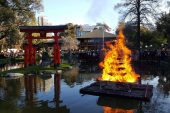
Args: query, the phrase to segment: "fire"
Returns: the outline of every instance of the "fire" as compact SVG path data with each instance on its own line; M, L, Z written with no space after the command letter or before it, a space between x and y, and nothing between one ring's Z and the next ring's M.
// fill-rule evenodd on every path
M123 31L119 31L119 33L117 37L117 39L114 45L112 43L108 42L107 41L106 45L109 49L110 50L106 50L106 52L105 56L104 61L99 64L100 67L103 68L102 78L101 76L100 80L112 81L119 82L129 82L133 83L138 81L138 79L139 75L135 73L132 67L131 66L131 59L130 54L131 56L131 50L126 47L125 44L125 38L122 32Z
M113 109L109 107L104 107L104 113L134 113L134 110L129 110L117 109Z

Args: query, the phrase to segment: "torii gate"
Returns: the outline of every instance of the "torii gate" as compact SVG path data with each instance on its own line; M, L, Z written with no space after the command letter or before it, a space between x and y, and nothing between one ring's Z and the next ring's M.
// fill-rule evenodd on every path
M28 46L27 44L24 48L25 52L24 57L24 63L25 67L29 65L37 64L36 63L36 49L37 48L33 47L32 40L35 39L54 39L54 44L53 48L54 58L53 56L54 62L54 66L56 66L60 64L60 49L58 40L60 37L58 35L59 32L64 32L65 29L67 29L67 25L61 25L57 26L20 26L19 29L20 27L20 32L24 32L28 34L26 35L25 40L29 41L28 42ZM40 33L40 37L36 37L32 36L32 33ZM54 33L54 36L50 37L47 37L46 34L48 33Z

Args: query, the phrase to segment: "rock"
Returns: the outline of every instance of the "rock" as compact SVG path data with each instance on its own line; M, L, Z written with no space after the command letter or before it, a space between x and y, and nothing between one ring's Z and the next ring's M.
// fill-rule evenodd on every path
M72 69L74 67L70 66L69 65L69 69Z
M8 73L7 72L6 77L20 77L24 76L24 74L20 73Z
M4 77L8 78L9 79L17 79L24 76L24 74L20 73L7 73Z
M62 70L57 70L57 73L60 74L62 73Z
M45 80L48 79L52 78L51 73L47 72L44 72L40 73L39 77Z

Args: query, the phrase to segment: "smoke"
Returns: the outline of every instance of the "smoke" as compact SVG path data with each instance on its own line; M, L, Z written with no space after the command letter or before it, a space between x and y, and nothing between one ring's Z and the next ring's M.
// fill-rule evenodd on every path
M158 10L162 12L169 12L170 8L170 0L162 0L160 3L160 8Z
M98 20L98 17L99 19L104 11L104 9L106 9L108 5L109 1L110 0L89 0L93 2L91 2L91 7L89 9L87 13L88 19L95 22Z
M168 8L170 5L170 1L167 1Z

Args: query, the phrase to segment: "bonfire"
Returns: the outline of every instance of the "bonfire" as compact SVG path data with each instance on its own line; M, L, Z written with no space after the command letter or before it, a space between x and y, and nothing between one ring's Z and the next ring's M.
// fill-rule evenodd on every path
M125 42L125 36L124 36L122 31L119 31L119 33L116 40L114 44L110 42L107 42L106 45L107 49L105 49L105 54L104 61L100 62L99 66L104 69L101 77L100 76L99 80L107 81L122 82L127 82L134 83L138 81L139 76L140 75L136 74L131 65L131 50L126 47Z
M151 85L145 84L141 84L140 79L139 81L140 76L137 74L135 72L131 65L131 50L126 47L125 44L125 38L122 32L123 31L120 31L114 44L112 42L108 42L106 43L105 54L104 60L99 64L102 69L103 67L102 75L98 80L90 85L80 89L80 93L85 94L95 95L102 96L115 96L131 98L140 99L145 101L149 101L153 94L153 86ZM104 108L106 112L105 113L113 112L118 113L119 113L119 111L122 113L129 113L133 112L131 110L127 111L124 111L124 112L120 110L116 111L115 111L112 109Z

